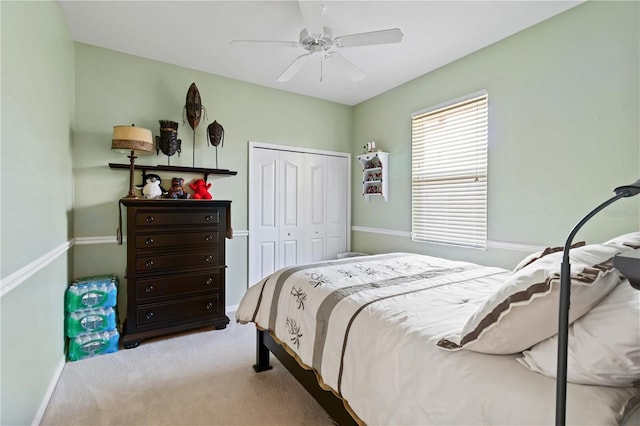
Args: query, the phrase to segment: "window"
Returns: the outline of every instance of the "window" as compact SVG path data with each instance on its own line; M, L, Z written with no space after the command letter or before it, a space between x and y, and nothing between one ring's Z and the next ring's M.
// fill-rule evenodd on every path
M488 134L488 96L486 91L482 91L412 114L412 240L486 249L487 229L487 156Z

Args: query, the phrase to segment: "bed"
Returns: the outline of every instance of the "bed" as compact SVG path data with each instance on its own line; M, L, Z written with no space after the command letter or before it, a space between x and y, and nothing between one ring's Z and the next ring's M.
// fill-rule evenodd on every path
M269 369L269 352L275 354L339 424L387 425L392 424L448 425L459 424L553 424L555 410L555 367L560 251L550 248L526 257L513 271L410 253L394 253L348 258L280 269L249 288L235 313L239 323L255 323L257 329L256 372ZM640 295L612 265L612 256L640 249L640 233L629 233L602 244L581 244L571 249L572 285L569 374L567 393L567 424L622 424L640 402Z

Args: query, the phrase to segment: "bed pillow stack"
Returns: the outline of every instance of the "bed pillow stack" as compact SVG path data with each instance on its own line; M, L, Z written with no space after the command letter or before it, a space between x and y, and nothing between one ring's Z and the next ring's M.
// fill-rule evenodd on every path
M528 349L540 342L557 334L560 281L560 272L563 253L558 251L536 259L532 262L513 273L478 309L467 321L460 332L441 339L437 345L444 349L451 350L463 349L492 354L514 354ZM614 243L608 242L604 244L594 244L573 248L570 253L571 271L571 307L569 321L573 323L606 297L622 280L617 270L613 268L612 259L617 254L633 251L633 247L618 242Z
M569 341L567 364L567 380L572 383L621 387L640 384L640 291L635 290L625 278L604 300L572 324L569 330ZM523 357L518 359L520 363L533 371L555 378L557 370L557 351L558 339L557 335L535 345L529 350L523 352ZM623 235L606 242L605 245L616 245L622 248L628 247L640 249L640 232Z
M590 311L571 325L569 332L567 366L567 380L572 383L624 387L640 383L640 291L635 290L625 279L601 302ZM517 360L531 370L555 379L557 370L557 353L558 337L556 335L535 345L529 350L523 352L523 357Z

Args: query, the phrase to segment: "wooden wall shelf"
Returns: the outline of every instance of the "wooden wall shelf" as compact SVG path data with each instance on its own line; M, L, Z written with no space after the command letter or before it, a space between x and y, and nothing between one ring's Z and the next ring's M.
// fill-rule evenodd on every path
M155 166L147 165L141 165L135 164L134 167L137 170L142 170L144 174L149 171L165 171L187 173L203 174L206 182L208 175L237 175L237 171L233 171L226 169L218 169L182 166L159 165ZM109 163L109 167L113 169L123 169L130 170L130 164Z

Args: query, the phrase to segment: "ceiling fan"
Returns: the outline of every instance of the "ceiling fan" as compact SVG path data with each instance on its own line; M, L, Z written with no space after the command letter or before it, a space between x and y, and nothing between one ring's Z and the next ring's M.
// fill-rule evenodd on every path
M290 41L232 40L231 44L235 46L262 47L301 47L309 52L297 57L280 75L277 79L278 82L284 82L289 80L302 69L305 64L309 62L314 55L321 54L324 61L330 63L343 72L353 81L358 81L364 78L365 74L355 65L333 49L393 43L399 43L403 37L402 30L395 28L333 37L331 29L323 25L323 14L324 8L321 1L299 0L298 3L301 11L305 26L300 33L298 42ZM321 82L322 80L322 67L321 69Z

